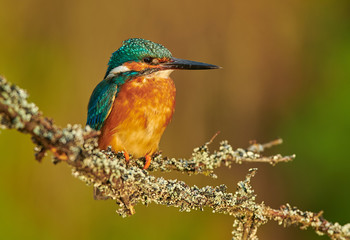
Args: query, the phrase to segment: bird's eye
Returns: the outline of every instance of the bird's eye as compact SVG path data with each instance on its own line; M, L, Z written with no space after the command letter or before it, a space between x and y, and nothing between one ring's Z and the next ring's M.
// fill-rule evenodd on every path
M143 61L146 63L152 63L153 58L149 57L145 57L144 59L143 57Z

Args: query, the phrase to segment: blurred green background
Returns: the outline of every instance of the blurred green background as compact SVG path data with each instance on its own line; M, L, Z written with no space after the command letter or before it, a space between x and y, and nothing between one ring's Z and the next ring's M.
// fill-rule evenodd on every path
M189 157L193 148L209 140L217 130L222 131L211 148L217 147L220 140L227 139L235 147L245 147L252 138L264 143L281 136L284 140L283 146L272 149L269 153L297 154L295 162L280 164L274 167L262 164L245 164L228 169L223 167L215 171L220 177L216 180L200 176L187 176L175 173L156 173L167 178L177 178L199 186L225 184L234 192L237 181L242 180L250 167L259 167L259 172L252 182L258 196L257 200L276 208L287 202L304 210L319 211L324 209L326 219L344 224L350 222L349 191L350 160L348 155L350 126L350 5L348 0L328 1L324 0L296 1L267 0L263 1L184 1L146 1L34 0L10 1L0 0L0 73L10 81L28 90L31 101L35 102L46 116L52 117L59 126L74 123L85 124L87 102L94 87L103 78L110 54L120 47L122 41L131 37L140 37L164 44L177 57L220 65L224 69L213 71L179 71L172 74L177 87L177 104L174 117L160 144L165 156ZM0 135L1 166L0 171L0 231L3 239L224 239L231 239L233 219L229 216L211 213L210 208L203 212L180 213L177 209L153 204L148 207L138 205L134 216L124 219L115 214L116 204L112 201L93 201L91 188L71 176L70 168L63 164L53 165L48 157L40 164L34 160L33 147L29 136L3 129ZM260 239L328 239L317 235L312 231L302 231L292 227L285 229L272 221L259 229Z

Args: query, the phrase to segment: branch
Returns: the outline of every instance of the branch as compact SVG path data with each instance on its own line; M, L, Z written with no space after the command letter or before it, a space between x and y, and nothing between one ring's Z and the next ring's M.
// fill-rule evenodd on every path
M64 162L72 167L73 175L89 185L93 185L96 192L100 198L108 198L116 200L120 208L116 211L123 217L136 213L134 207L137 203L149 204L153 203L177 207L182 211L201 210L205 207L210 207L215 212L228 214L234 216L234 239L257 239L257 228L271 219L285 226L296 224L303 229L311 227L319 234L325 234L334 239L350 239L350 224L342 225L330 223L322 217L322 213L303 212L286 204L279 209L273 209L261 203L255 203L255 195L250 182L258 169L250 169L245 179L237 183L237 190L234 194L227 192L225 185L215 186L208 186L201 188L194 186L190 187L185 182L154 177L149 173L156 170L165 171L178 171L190 174L205 174L216 178L213 170L223 165L230 166L234 163L243 163L262 162L274 165L278 163L291 161L295 156L282 156L278 154L266 157L261 154L265 149L281 143L281 138L266 144L253 143L246 149L239 148L235 150L224 140L220 145L219 151L210 152L208 146L212 140L194 150L191 159L178 159L164 157L160 154L155 156L148 171L142 169L144 159L133 159L126 163L123 154L114 152L109 149L100 151L97 146L97 138L100 133L88 127L83 128L79 125L69 125L65 128L58 128L51 119L44 117L35 104L27 102L28 93L14 85L10 85L6 80L0 77L0 126L5 129L15 129L21 132L30 134L35 145L35 158L40 161L45 155L47 151L52 151L55 163Z

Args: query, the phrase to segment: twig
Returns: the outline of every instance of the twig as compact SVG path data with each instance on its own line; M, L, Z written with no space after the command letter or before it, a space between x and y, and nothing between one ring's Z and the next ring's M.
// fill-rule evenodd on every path
M250 182L257 169L251 169L244 180L239 182L235 193L228 193L226 185L202 187L190 186L181 181L158 178L150 175L150 171L159 170L167 171L174 170L189 173L202 173L214 176L212 170L223 165L230 166L234 163L253 162L260 162L274 164L292 160L295 156L282 156L278 154L268 157L260 155L264 149L282 143L279 139L266 144L260 144L254 143L246 150L239 148L235 150L224 140L221 144L219 150L210 153L208 147L217 134L207 143L200 147L195 149L189 160L162 157L160 154L153 159L149 172L142 169L143 164L141 159L131 160L131 164L127 165L122 154L116 153L109 150L102 151L97 148L97 137L99 133L88 127L83 128L79 125L70 125L62 129L53 124L53 121L42 116L37 107L32 103L27 102L27 95L24 90L10 84L0 77L0 126L5 129L16 129L21 132L30 134L35 145L36 159L41 160L47 151L51 151L56 162L65 162L73 168L73 175L90 185L93 185L102 197L114 199L119 205L118 213L123 216L135 214L135 205L139 203L148 204L152 202L158 204L177 207L182 211L187 211L209 207L215 212L224 213L234 216L234 239L257 239L257 228L272 219L285 226L292 224L300 225L302 229L309 227L313 228L318 234L326 234L332 239L350 239L350 223L342 226L337 223L333 224L322 217L322 213L303 212L286 204L279 209L273 209L261 203L255 203L255 195Z

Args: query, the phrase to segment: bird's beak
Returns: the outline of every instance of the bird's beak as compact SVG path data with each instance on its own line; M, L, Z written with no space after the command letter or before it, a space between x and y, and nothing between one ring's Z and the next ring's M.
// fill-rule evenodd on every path
M161 64L162 68L165 69L185 69L192 70L211 69L217 69L222 67L220 67L215 65L199 62L181 59L175 58L170 58L172 59L168 62Z

